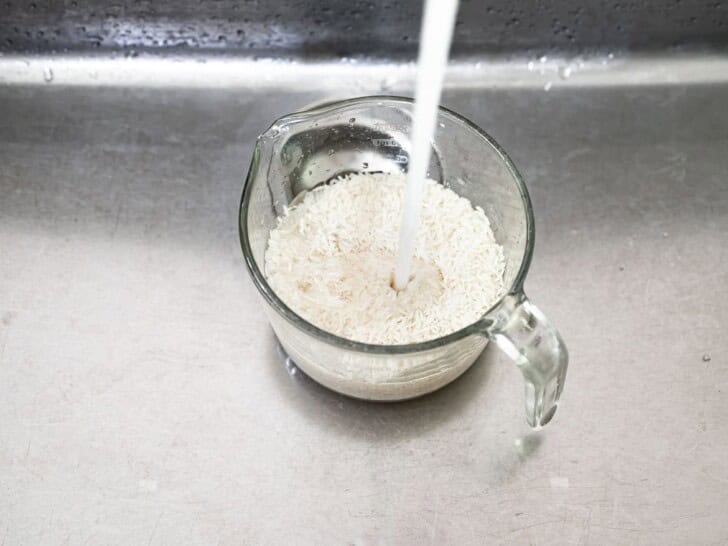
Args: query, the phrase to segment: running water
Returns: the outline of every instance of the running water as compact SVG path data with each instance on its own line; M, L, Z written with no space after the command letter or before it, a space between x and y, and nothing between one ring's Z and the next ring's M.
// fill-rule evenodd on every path
M397 290L403 290L407 285L410 278L423 192L436 124L438 109L458 5L458 0L426 0L422 28L420 37L411 141L410 159L407 183L404 194L403 210L397 250L397 255L393 281L393 287Z

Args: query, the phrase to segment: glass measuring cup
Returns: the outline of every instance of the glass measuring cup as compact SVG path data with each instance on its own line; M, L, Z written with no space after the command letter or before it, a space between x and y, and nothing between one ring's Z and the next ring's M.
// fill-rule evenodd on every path
M534 238L533 211L525 184L509 158L494 140L471 122L441 107L428 175L485 210L498 243L503 246L506 262L505 281L508 291L480 320L446 336L424 342L401 345L376 345L352 341L322 330L299 316L282 301L267 283L264 271L264 257L269 233L286 207L296 203L299 195L342 174L353 172L407 172L409 157L412 101L403 97L361 97L328 104L279 118L257 141L242 196L239 219L241 245L249 273L265 301L264 310L281 345L296 364L315 380L340 393L364 399L386 401L407 399L431 392L454 380L474 362L491 339L517 364L525 379L525 404L528 423L533 427L543 426L553 418L564 383L569 355L559 333L525 295L523 285L532 256Z

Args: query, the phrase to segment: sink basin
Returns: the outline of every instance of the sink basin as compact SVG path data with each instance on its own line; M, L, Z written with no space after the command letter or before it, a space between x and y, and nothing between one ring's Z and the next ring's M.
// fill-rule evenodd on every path
M434 395L401 404L371 404L338 396L307 379L278 347L244 268L236 231L239 199L254 140L276 117L322 101L367 94L412 94L419 4L330 2L313 8L295 2L121 3L112 8L96 1L58 11L11 2L0 24L0 444L0 534L4 543L347 543L719 543L727 540L727 381L728 265L728 63L724 4L598 3L588 11L572 2L548 8L529 0L512 16L506 2L464 3L443 103L483 127L506 148L529 184L536 213L536 253L526 289L559 327L571 352L570 378L555 422L537 436L527 432L522 420L520 376L496 351L488 350L466 375ZM367 27L364 39L354 34L347 17Z

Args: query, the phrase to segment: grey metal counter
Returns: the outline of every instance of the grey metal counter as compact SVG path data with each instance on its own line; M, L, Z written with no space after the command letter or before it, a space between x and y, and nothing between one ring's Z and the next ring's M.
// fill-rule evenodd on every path
M407 93L412 79L396 77L411 68L383 67L358 80L356 65L310 67L296 83L280 77L259 86L212 78L204 64L183 83L150 78L147 86L133 80L144 59L124 61L129 86L113 67L100 75L91 60L76 67L88 80L73 75L66 64L0 58L0 270L0 544L609 544L725 544L728 540L728 335L728 72L701 71L699 59L665 66L648 60L655 78L644 80L628 61L585 72L547 87L524 67L518 85L483 85L485 64L466 68L452 81L443 102L482 126L507 148L528 181L536 212L538 242L526 290L562 331L572 356L562 405L552 424L536 435L525 428L520 374L494 347L456 383L428 397L400 404L369 404L332 394L285 365L244 268L237 236L237 206L255 136L279 115L322 99L380 92Z

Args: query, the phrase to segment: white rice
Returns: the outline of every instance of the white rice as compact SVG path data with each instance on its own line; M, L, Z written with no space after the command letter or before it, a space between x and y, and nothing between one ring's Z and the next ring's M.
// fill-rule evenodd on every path
M425 341L449 334L478 320L505 292L503 248L496 243L489 221L481 208L474 208L468 200L432 180L426 180L412 279L404 290L398 292L391 287L405 181L404 175L378 174L347 174L329 185L321 186L307 193L301 202L286 211L270 234L265 259L265 271L269 283L278 296L294 311L319 328L352 340L376 344L402 344Z

